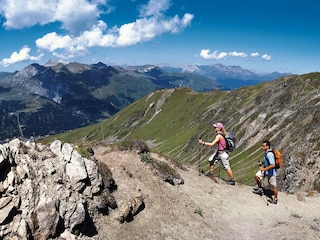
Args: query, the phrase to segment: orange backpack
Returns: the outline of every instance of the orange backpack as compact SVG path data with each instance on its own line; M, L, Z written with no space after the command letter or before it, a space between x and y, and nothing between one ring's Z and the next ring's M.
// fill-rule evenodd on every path
M280 151L276 149L273 150L273 151L275 158L275 169L278 169L282 167L283 163L283 159L282 155Z

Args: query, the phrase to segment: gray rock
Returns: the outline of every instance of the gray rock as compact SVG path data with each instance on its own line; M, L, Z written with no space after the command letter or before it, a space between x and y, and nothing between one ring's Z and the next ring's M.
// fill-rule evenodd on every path
M78 239L72 233L81 231L81 226L86 225L86 221L92 222L93 214L105 214L110 203L113 209L116 205L115 201L111 203L110 199L114 199L107 188L104 189L103 180L93 156L89 159L82 157L78 152L74 150L71 144L62 144L60 140L55 140L49 147L31 142L24 142L18 139L14 139L8 143L0 145L0 169L3 175L0 184L0 224L2 224L0 234L1 239L9 238L24 239L50 239L63 231L64 239Z

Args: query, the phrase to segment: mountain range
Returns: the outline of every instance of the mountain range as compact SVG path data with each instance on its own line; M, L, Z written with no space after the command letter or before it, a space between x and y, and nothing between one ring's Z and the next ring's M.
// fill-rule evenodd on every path
M276 76L280 76L280 73L276 73L264 75L259 75L239 67L232 66L227 67L220 64L208 66L190 66L182 68L159 67L151 65L139 66L108 66L102 63L92 64L70 63L53 61L49 61L46 65L32 64L19 71L12 73L0 72L0 109L2 113L1 119L0 132L2 140L18 137L27 138L55 134L95 123L107 118L144 96L159 89L167 89L179 87L184 87L201 92L211 91L215 89L232 89L247 85L254 85L263 81L271 80Z
M221 64L216 64L212 65L190 65L179 68L170 67L164 66L163 69L169 72L173 72L190 73L202 76L207 77L216 81L221 87L221 89L228 90L239 88L243 86L250 86L255 85L262 82L267 81L273 80L282 76L292 75L292 73L281 73L277 72L267 73L256 73L250 70L244 69L239 66L228 66Z

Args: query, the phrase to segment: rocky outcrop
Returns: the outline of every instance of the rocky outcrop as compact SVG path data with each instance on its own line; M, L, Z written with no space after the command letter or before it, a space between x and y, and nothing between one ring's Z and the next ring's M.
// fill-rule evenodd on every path
M108 187L113 180L109 171L108 182L104 181L93 156L86 158L81 156L70 144L55 140L49 147L33 142L26 142L16 139L0 146L0 238L21 239L48 239L58 237L62 239L73 239L75 235L91 236L96 232L94 221L96 214L108 214L108 208L116 209L117 205ZM135 201L131 203L130 209L136 211L144 201L140 196L134 196ZM121 213L121 222L126 218L125 214ZM104 170L104 176L108 171Z
M134 215L135 215L144 207L143 196L141 193L138 192L134 194L133 195L129 201L125 202L120 206L119 211L115 214L114 219L118 220L121 224L122 223L128 220L129 221L131 220Z

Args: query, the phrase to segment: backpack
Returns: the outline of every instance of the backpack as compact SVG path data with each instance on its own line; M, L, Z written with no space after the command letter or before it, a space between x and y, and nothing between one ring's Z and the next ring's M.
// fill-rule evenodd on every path
M272 152L274 154L275 160L275 169L280 169L282 167L283 163L283 157L281 153L278 149L273 149ZM267 159L269 163L270 165L269 159Z
M236 139L233 135L232 133L228 132L225 137L222 133L221 135L224 137L226 144L225 151L227 152L231 152L235 150L236 148Z
M275 157L275 169L278 169L282 167L283 163L283 159L282 155L280 151L276 149L275 150L274 148L273 153Z

